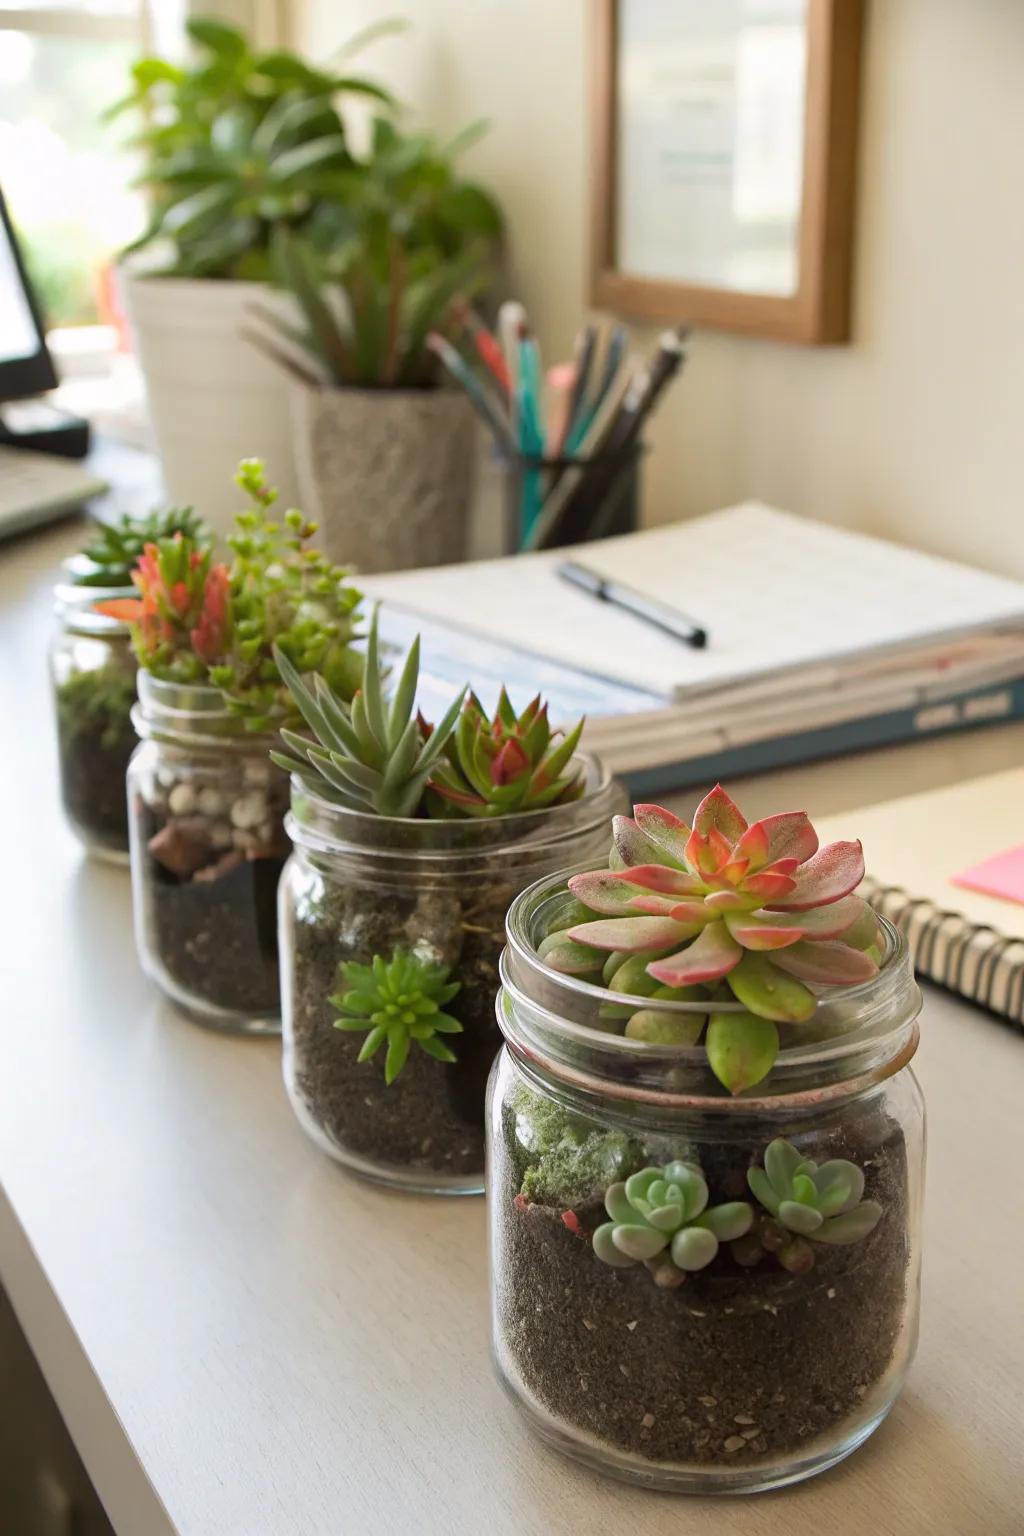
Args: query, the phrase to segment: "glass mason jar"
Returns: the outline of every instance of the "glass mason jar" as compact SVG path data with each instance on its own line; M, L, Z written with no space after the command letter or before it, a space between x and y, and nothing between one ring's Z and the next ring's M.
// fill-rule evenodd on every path
M287 777L268 760L273 737L246 731L242 719L230 713L218 689L162 681L142 669L138 676L139 700L132 717L141 740L128 769L129 820L136 941L143 969L172 1000L197 1021L232 1032L275 1034L280 1030L276 890L289 848L283 824L288 792Z
M625 792L599 763L583 754L589 790L583 799L540 812L467 820L392 819L350 811L321 799L293 776L291 810L286 825L294 847L279 889L285 1082L296 1116L311 1138L331 1157L373 1180L418 1192L482 1193L484 1095L488 1072L501 1040L493 1014L507 905L526 885L570 860L603 858L607 852L610 816L624 807ZM462 1028L441 1037L456 1060L440 1060L413 1041L404 1065L389 1085L385 1078L385 1050L360 1061L372 1020L363 1029L338 1027L338 999L347 981L342 965L388 965L404 954L432 966L458 991L443 1008Z
M916 1346L919 1294L919 1218L923 1178L924 1108L910 1062L917 1045L920 998L903 939L885 922L886 954L876 979L821 995L812 1026L780 1026L782 1049L770 1076L745 1096L729 1098L710 1072L702 1048L658 1045L606 1031L619 1003L635 1010L638 1002L545 968L535 949L569 901L564 873L524 891L510 909L498 1012L505 1041L488 1092L488 1177L494 1349L499 1376L538 1433L562 1451L605 1472L653 1487L700 1494L761 1491L808 1477L850 1454L878 1425L894 1402ZM633 1261L592 1234L615 1225L605 1195L625 1223L652 1175L623 1183L648 1168L679 1176L672 1162L699 1169L708 1206L747 1201L745 1220L728 1226L717 1245L701 1234L701 1259L675 1267L676 1247ZM864 1175L861 1235L799 1240L754 1199L746 1174L781 1137L795 1160L853 1163ZM643 1003L668 1013L701 1011L701 1004Z
M66 816L73 831L90 853L110 861L127 865L129 845L125 775L137 739L130 717L136 694L136 664L126 624L95 612L94 603L111 597L132 595L122 590L83 588L66 582L55 589L57 629L50 647L49 662L55 709L61 795Z

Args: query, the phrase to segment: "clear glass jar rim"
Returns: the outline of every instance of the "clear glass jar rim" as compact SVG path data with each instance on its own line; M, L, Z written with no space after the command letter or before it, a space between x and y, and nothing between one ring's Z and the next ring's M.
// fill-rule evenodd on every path
M138 701L132 711L132 722L140 739L151 739L188 748L214 747L219 748L243 749L254 754L268 752L276 740L276 733L246 730L245 718L230 710L223 692L210 684L180 682L156 677L143 667L137 673Z
M507 944L500 961L502 988L496 1004L499 1027L514 1053L550 1070L553 1076L599 1092L663 1103L752 1109L763 1103L812 1101L856 1091L857 1080L889 1075L910 1061L918 1041L917 1017L923 1004L903 936L885 917L878 917L888 945L878 976L855 986L819 989L816 1016L823 1020L823 1034L783 1045L763 1092L725 1099L705 1094L669 1092L653 1083L677 1070L698 1077L708 1072L704 1046L666 1045L636 1040L574 1020L569 1013L617 1006L675 1014L707 1015L707 1001L677 1002L624 995L550 969L539 957L532 939L530 919L547 900L566 894L566 879L579 868L537 880L512 902L506 920ZM849 1029L827 1030L829 1007L852 1009L857 1020ZM818 1075L829 1082L796 1091L786 1085ZM745 1012L741 1003L715 1004L715 1012ZM621 1081L624 1068L637 1073L636 1082ZM581 1055L590 1063L588 1072L578 1069Z
M130 627L126 622L95 611L94 605L99 602L122 598L131 598L137 595L133 586L87 587L62 581L54 586L54 611L62 626L69 632L109 637L130 635Z
M322 854L339 854L349 851L371 851L375 857L426 861L460 852L498 856L504 847L538 845L576 836L586 827L610 821L609 806L621 792L613 776L600 758L584 751L575 755L587 774L588 791L582 798L545 809L494 817L443 819L383 817L346 808L317 795L298 773L291 776L291 811L286 823L294 844Z

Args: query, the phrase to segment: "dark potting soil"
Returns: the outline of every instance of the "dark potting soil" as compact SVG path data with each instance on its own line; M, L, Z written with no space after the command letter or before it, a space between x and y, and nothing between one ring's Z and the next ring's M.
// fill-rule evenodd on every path
M277 929L277 888L285 860L284 848L275 855L242 859L211 878L182 878L145 853L145 901L150 945L169 979L195 1000L242 1014L275 1016L280 1006ZM148 843L163 824L148 810L143 813L143 835Z
M561 1207L517 1201L522 1176L510 1109L505 1109L504 1144L497 1157L492 1198L499 1202L498 1327L504 1350L530 1393L559 1420L624 1453L666 1463L742 1466L778 1457L809 1456L818 1435L841 1436L844 1419L855 1418L892 1359L906 1304L908 1174L903 1134L889 1118L876 1111L830 1141L827 1156L850 1158L865 1169L867 1196L883 1204L883 1217L870 1235L850 1246L814 1245L816 1264L807 1275L789 1275L767 1255L755 1268L740 1268L724 1246L713 1263L674 1289L659 1289L644 1266L611 1268L595 1258L588 1235L607 1217L598 1201L576 1209L583 1236L564 1225ZM714 1202L737 1196L748 1164L761 1159L761 1144L746 1157L736 1147L701 1157Z
M294 1086L315 1121L342 1152L385 1169L407 1169L457 1177L483 1172L483 1109L486 1080L500 1041L494 1011L506 910L515 892L503 884L461 898L448 892L400 892L325 883L315 876L316 885L297 904L294 935L294 992L292 1010ZM463 1033L444 1037L457 1056L456 1063L441 1063L413 1045L405 1066L390 1087L384 1081L384 1049L366 1063L356 1060L365 1036L336 1029L337 1011L328 1000L339 991L339 965L344 961L370 962L376 953L388 958L400 946L450 967L451 979L461 982L460 992L444 1009L463 1024Z
M129 676L107 681L105 672L76 674L57 693L58 746L62 800L67 817L88 842L113 852L128 853L128 818L125 780L128 764L138 740L128 715L134 698L134 682Z

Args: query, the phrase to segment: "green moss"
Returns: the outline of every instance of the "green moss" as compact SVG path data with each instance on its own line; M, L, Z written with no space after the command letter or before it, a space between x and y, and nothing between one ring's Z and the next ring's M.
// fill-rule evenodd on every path
M122 743L133 738L130 712L136 696L135 676L116 666L106 666L101 668L74 673L56 691L58 719L62 743L65 748L74 746L77 741L85 737L97 737L102 750L112 750Z
M593 1122L524 1087L518 1090L512 1102L512 1130L516 1154L522 1171L521 1194L530 1202L566 1208L577 1207L601 1200L608 1185L626 1177L644 1166L645 1154L640 1142L621 1131L599 1129Z

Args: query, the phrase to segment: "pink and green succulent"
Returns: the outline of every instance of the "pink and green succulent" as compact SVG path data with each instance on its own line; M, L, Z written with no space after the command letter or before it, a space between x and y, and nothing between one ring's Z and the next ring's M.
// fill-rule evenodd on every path
M691 1009L683 1016L642 1008L626 1023L626 1033L638 1038L695 1044L703 1032L711 1068L734 1094L754 1085L770 1071L779 1050L778 1026L807 1023L817 1007L816 988L857 985L878 974L879 926L868 904L854 894L865 872L860 842L837 842L822 848L806 813L791 811L749 824L720 785L697 806L692 827L660 806L637 805L633 817L615 817L609 869L572 876L568 886L580 907L569 926L541 944L541 957L554 969L604 983L611 991L660 1000L707 1001L707 1014Z

